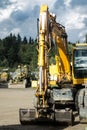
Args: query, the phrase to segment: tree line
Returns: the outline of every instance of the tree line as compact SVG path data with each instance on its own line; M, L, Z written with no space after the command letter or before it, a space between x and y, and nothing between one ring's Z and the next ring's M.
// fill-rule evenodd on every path
M31 36L28 40L26 37L22 38L21 37L19 33L17 36L16 36L11 33L11 34L3 39L0 39L0 67L3 68L15 68L20 64L25 64L29 65L31 70L35 69L37 66L37 52L36 48L37 44L36 40L32 39Z
M29 65L30 70L32 71L36 69L37 67L38 57L38 53L36 48L37 46L37 42L36 38L35 40L30 37L29 38L28 40L26 37L22 38L19 33L17 36L16 36L11 33L11 34L3 39L0 39L0 69L5 68L17 68L18 65L23 64ZM53 63L55 63L54 54L55 56L55 46L51 51L49 55L50 59L50 64ZM68 46L69 52L70 54L72 46L71 42L68 42Z

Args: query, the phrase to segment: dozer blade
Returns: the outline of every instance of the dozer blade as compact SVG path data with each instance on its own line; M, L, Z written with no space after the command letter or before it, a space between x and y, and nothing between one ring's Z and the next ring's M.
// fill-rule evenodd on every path
M80 122L87 123L87 107L83 107L81 108L80 108L79 112L79 116Z
M25 82L13 83L8 83L8 88L26 88L26 82L24 81Z
M8 88L26 88L26 85L22 83L10 83L12 84L8 83Z
M8 86L8 88L26 88L27 86L27 80L25 78L25 80L17 82L15 82L9 81Z

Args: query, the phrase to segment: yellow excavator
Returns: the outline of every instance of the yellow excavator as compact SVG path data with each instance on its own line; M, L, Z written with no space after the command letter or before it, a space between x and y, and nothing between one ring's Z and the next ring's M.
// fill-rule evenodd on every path
M36 101L34 109L21 109L19 110L20 120L21 124L32 121L51 121L55 122L60 121L67 122L71 125L73 124L74 120L73 110L76 108L78 109L80 119L87 119L87 91L86 87L87 75L86 59L87 55L86 50L87 52L87 45L85 44L79 44L74 46L73 49L73 53L72 64L71 66L71 62L69 59L68 49L67 40L67 34L64 26L56 22L56 16L53 14L49 12L48 7L47 5L42 5L40 8L39 28L38 33L39 31L38 40L39 44L38 45L38 57L39 77L38 86L35 95L35 101ZM49 54L51 49L55 48L55 60L57 62L53 65L49 65Z

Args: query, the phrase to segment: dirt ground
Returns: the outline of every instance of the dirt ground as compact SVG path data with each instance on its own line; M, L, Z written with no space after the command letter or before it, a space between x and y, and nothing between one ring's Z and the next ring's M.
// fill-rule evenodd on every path
M58 126L47 125L41 124L43 125L26 125L24 126L20 125L19 118L19 109L22 108L32 108L33 106L33 102L34 98L35 88L18 89L12 89L4 88L0 88L0 130L32 130L30 129L35 130L83 130L87 129L87 124L83 124L79 123L79 120L78 115L75 120L75 124L72 126L68 126L67 124L63 124L63 123L56 125Z

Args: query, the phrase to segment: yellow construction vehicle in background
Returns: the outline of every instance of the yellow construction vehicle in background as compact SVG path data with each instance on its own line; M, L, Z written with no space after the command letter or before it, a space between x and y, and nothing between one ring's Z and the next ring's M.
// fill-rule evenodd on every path
M3 69L0 74L0 82L8 82L9 78L9 75L8 68L4 69Z
M18 65L18 66L14 73L12 73L12 76L11 74L10 78L8 85L8 88L26 88L31 86L30 74L29 67L26 65Z
M35 95L36 99L34 100L36 101L35 105L35 109L21 109L19 110L20 118L20 122L22 123L35 120L35 119L39 121L54 121L52 122L59 121L63 121L67 122L72 125L74 121L73 109L75 108L75 105L78 109L82 107L79 107L83 104L82 108L83 112L79 111L80 113L80 119L86 118L87 120L87 100L86 102L87 96L86 89L81 89L85 87L81 85L83 85L87 81L86 76L87 71L86 70L85 57L87 57L86 52L86 45L82 47L78 45L79 46L76 45L73 50L72 69L71 68L71 62L69 59L68 49L67 44L67 35L65 29L65 27L60 24L56 22L56 17L55 15L50 13L47 5L42 5L40 8L39 28L38 43L39 41L38 48L38 57L39 77L38 86ZM56 48L55 59L56 63L53 65L49 65L49 55L50 51L52 48ZM83 57L84 59L84 63L78 63L81 61L83 62ZM81 69L80 65L82 64L83 66ZM80 49L84 49L82 50L80 52ZM83 117L83 115L84 111L85 113ZM83 94L83 95L80 94L84 93Z

